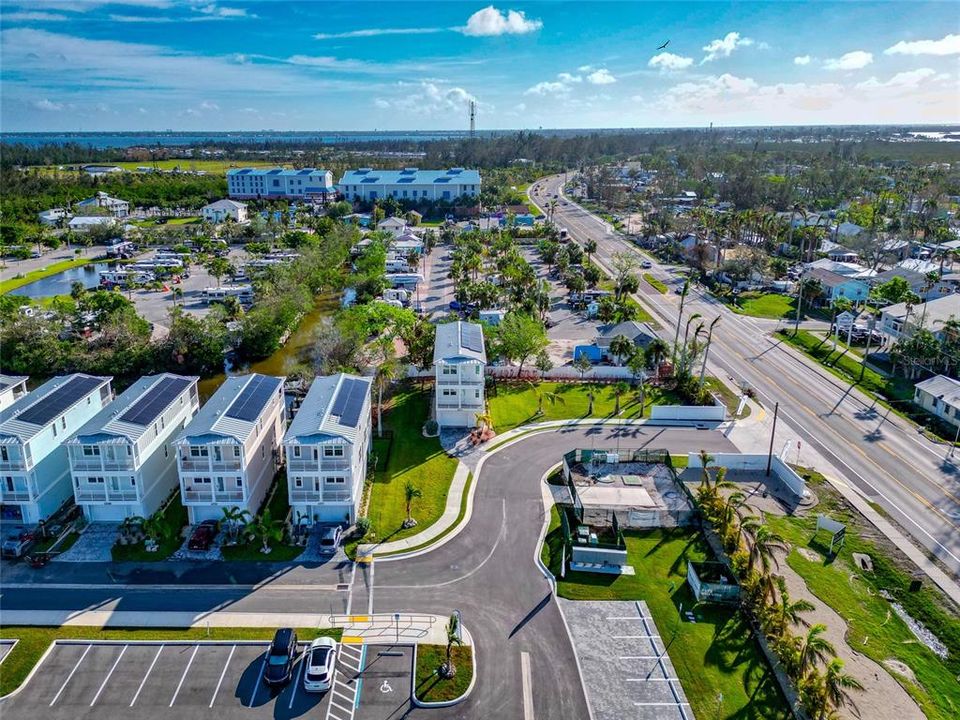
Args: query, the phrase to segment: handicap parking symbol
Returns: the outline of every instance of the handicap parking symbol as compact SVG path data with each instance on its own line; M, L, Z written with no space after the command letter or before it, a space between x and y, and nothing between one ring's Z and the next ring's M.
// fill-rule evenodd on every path
M380 692L385 694L393 692L392 688L387 680L383 680L382 684L380 686Z

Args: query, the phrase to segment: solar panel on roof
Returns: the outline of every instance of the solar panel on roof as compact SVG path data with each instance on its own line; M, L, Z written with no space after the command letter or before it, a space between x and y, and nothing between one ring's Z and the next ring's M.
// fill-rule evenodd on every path
M397 179L396 183L412 183L415 179L411 177L402 177Z
M156 384L120 416L118 420L147 427L155 419L190 385L191 381L183 378L166 377Z
M439 177L434 180L435 183L449 183L451 179L451 178L447 177Z
M461 343L463 347L475 352L482 352L483 346L482 334L480 328L476 326L465 324L461 326Z
M359 181L362 183L373 183L377 182L379 178L377 177L369 177Z
M356 427L365 402L368 387L368 383L358 380L353 380L353 386L347 399L345 407L340 417L340 424L351 427Z
M266 404L276 391L281 382L279 378L257 375L252 378L225 412L226 416L236 419L252 422L258 417Z
M276 175L281 173L282 169L278 168L278 169L269 170L266 174L271 175Z
M251 173L253 169L247 168L239 170L236 174L239 175L247 175Z
M302 169L295 174L300 175L308 175L314 172L310 169Z
M331 414L338 416L342 415L346 406L350 394L354 385L357 381L352 378L344 378L340 385L339 390L335 398L331 410Z
M91 377L73 377L68 381L52 391L18 415L16 419L29 423L42 426L58 416L101 384L102 379Z

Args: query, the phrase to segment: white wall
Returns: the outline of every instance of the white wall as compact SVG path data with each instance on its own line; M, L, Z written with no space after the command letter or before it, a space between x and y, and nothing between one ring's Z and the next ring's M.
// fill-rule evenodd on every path
M723 467L733 470L766 471L768 455L762 454L718 453L711 455L713 459L709 467ZM802 497L806 491L805 481L790 467L778 457L773 456L771 466L771 472L789 488L797 497ZM688 453L688 468L698 468L702 467L699 453Z
M706 421L722 422L726 415L726 409L723 404L708 406L694 406L664 405L651 407L650 420Z

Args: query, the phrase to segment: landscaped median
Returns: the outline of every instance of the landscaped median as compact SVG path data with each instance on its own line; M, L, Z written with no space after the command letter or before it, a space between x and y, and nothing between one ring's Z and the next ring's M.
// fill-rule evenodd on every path
M225 628L219 627L179 629L151 628L114 628L108 629L80 626L50 627L0 626L0 639L18 641L0 665L0 696L6 696L19 687L50 645L57 640L145 641L259 640L270 641L276 629L270 627L254 628ZM303 628L296 631L300 640L309 641L317 637L327 636L339 639L343 632L339 629L329 629Z
M668 290L667 285L661 281L657 279L650 273L644 273L643 278L648 284L657 290L660 294L666 294Z
M474 651L472 645L456 645L450 648L452 665L457 669L453 677L445 677L442 671L447 661L447 649L445 645L431 644L421 644L416 646L416 665L414 683L414 699L417 704L423 706L448 706L461 701L468 695L474 684L475 671L474 664Z

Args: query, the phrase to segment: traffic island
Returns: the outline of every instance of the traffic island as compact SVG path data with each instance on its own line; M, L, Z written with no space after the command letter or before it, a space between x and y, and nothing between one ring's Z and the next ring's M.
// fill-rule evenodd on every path
M469 695L475 683L475 659L472 645L452 646L451 651L451 660L455 668L455 673L451 678L444 677L442 671L447 661L447 649L445 645L437 644L421 644L416 647L416 658L413 700L417 706L424 707L448 707L459 703Z

